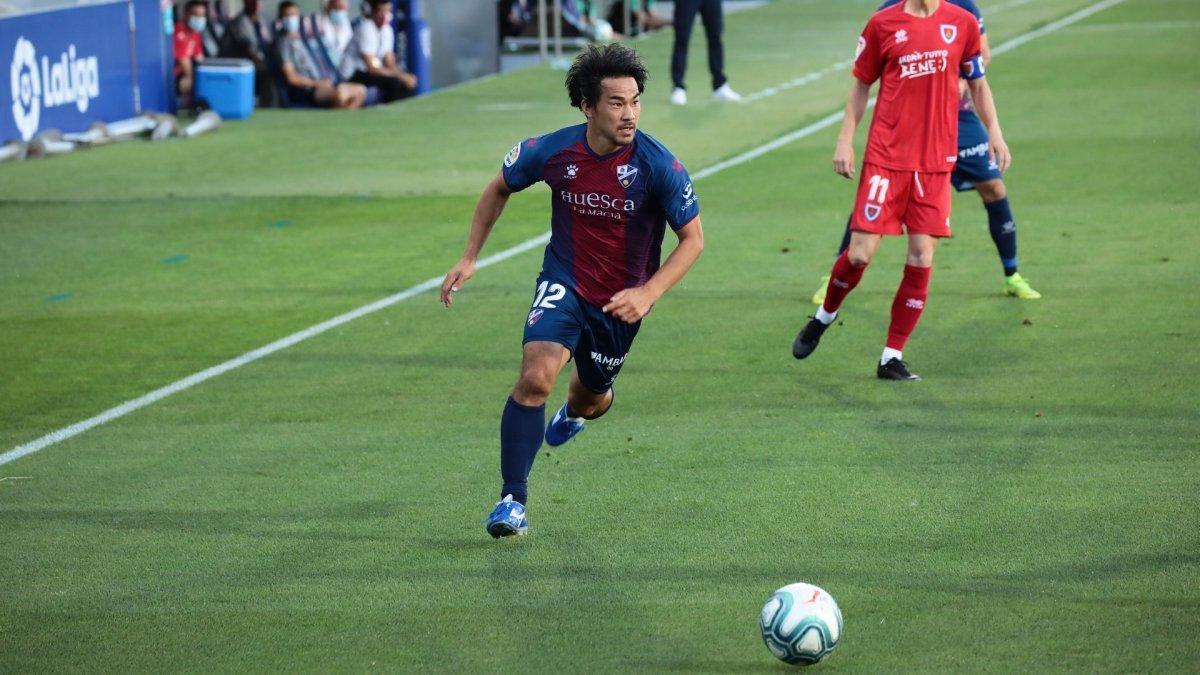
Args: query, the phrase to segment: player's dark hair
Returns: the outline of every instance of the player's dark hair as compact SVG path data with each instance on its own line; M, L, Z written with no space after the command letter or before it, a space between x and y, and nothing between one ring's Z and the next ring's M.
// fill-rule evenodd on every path
M391 0L367 0L367 5L372 13L376 10L383 5L391 5Z
M189 13L195 7L203 7L207 13L208 5L206 0L189 0L185 5L184 12L185 14Z
M572 106L580 108L585 100L594 106L601 94L601 83L603 79L617 77L631 77L635 79L639 93L644 92L645 82L648 76L647 71L638 54L633 49L617 43L604 46L591 45L576 57L567 75L566 84Z
M283 13L288 9L295 7L299 8L298 7L297 3L292 0L284 0L278 4L277 15L282 17Z

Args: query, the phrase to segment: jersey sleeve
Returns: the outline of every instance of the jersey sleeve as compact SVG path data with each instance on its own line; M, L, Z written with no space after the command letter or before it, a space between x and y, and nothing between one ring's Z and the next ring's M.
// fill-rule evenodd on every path
M380 36L378 31L370 21L361 21L356 29L357 46L361 54L379 55L379 50Z
M663 166L659 167L655 174L653 187L655 197L662 206L668 223L673 230L679 230L699 215L700 209L699 201L694 189L692 181L685 167L677 159L672 158Z
M543 179L545 160L540 151L538 138L529 138L513 147L504 158L502 170L505 182L510 190L517 192L525 189Z
M878 80L882 73L882 51L874 21L868 23L858 38L853 70L854 77L868 86Z
M961 76L966 79L971 80L983 77L985 73L982 56L981 37L980 29L976 22L968 22L965 27L966 37L960 68Z

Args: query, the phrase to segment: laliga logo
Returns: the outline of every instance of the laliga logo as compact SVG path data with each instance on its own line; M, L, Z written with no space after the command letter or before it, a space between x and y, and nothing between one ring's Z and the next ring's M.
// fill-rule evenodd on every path
M99 70L97 57L76 58L75 44L68 45L68 51L61 54L59 62L51 64L47 57L42 57L40 69L37 62L36 50L30 41L22 37L17 40L10 72L14 120L24 142L30 140L38 129L41 107L50 108L74 103L81 114L87 111L90 100L99 96Z
M38 128L40 115L41 86L34 47L30 42L22 37L17 40L10 72L13 102L12 109L15 123L24 141L30 140Z

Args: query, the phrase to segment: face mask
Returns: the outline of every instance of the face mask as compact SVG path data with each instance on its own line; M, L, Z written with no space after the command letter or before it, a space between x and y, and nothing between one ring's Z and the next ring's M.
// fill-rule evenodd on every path
M205 30L207 22L205 17L195 16L188 16L187 23L190 29L195 32L202 32Z
M293 16L288 16L283 19L283 25L285 32L290 33L298 32L300 27L300 21L299 17Z
M332 10L329 15L331 20L335 23L341 25L345 25L349 23L348 11L344 10Z

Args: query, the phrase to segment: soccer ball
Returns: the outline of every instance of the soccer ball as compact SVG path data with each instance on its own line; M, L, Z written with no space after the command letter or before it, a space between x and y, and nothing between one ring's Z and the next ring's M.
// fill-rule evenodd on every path
M611 24L607 21L599 19L592 22L591 26L592 30L592 39L599 43L607 43L612 41L614 34L614 30Z
M842 615L836 602L827 592L816 586L805 583L794 583L779 589L766 601L761 613L760 626L764 642L771 653L781 660L794 665L812 665L822 660L834 650L842 635Z

